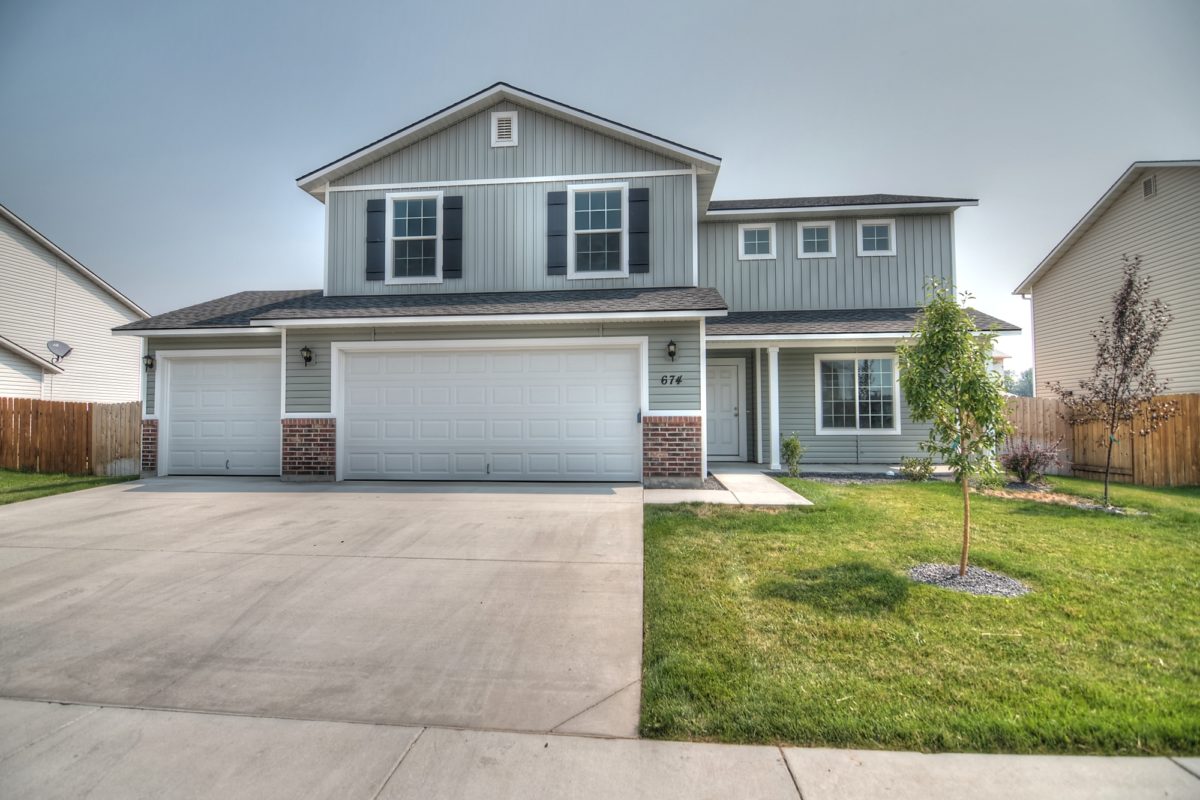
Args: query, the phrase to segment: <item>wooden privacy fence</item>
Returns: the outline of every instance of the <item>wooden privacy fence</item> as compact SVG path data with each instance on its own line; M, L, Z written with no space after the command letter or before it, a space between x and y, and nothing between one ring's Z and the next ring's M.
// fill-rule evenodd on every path
M0 468L47 473L91 474L112 476L135 475L140 472L141 402L114 404L77 403L18 398L0 398Z
M1128 425L1122 425L1117 434L1117 444L1114 448L1111 475L1113 480L1152 486L1173 486L1200 485L1200 394L1164 395L1158 399L1177 403L1180 411L1152 434L1144 437L1134 434ZM1014 435L1048 443L1061 439L1061 454L1064 464L1053 472L1095 479L1103 478L1106 455L1106 426L1098 422L1070 427L1060 415L1063 405L1055 398L1018 398L1009 399L1008 415L1016 430Z

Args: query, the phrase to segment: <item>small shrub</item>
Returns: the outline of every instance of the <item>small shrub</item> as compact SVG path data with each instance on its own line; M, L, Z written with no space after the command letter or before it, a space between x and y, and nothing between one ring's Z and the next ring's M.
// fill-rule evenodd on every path
M796 433L793 433L781 441L781 456L783 461L787 466L789 476L793 478L799 477L800 471L800 462L807 448L802 445Z
M934 467L932 457L902 457L900 468L901 475L912 482L927 482L933 475Z
M1013 473L1021 483L1032 483L1043 477L1046 471L1050 466L1060 463L1059 454L1060 439L1053 444L1045 444L1024 437L1009 441L1006 451L1000 455L1000 464L1006 471Z

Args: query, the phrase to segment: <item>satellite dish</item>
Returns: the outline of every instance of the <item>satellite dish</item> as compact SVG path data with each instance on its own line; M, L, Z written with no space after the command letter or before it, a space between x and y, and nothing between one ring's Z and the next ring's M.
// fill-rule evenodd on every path
M72 347L64 342L57 340L49 340L46 344L48 350L54 355L53 362L56 363L60 361L72 352Z

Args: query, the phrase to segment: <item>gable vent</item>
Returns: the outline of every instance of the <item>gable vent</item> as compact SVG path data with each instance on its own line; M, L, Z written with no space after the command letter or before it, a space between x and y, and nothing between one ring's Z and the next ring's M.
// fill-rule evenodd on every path
M1152 175L1144 179L1142 183L1143 193L1143 198L1150 198L1157 194L1157 187L1156 176Z
M509 147L516 146L518 142L518 123L517 112L513 111L493 112L491 116L491 147Z

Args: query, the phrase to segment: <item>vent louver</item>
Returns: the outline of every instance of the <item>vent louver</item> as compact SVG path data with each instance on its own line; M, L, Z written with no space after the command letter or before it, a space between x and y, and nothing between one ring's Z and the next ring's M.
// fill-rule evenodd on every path
M1144 198L1149 198L1155 195L1157 190L1156 176L1152 176L1145 178L1142 183Z
M513 111L506 112L493 112L491 116L491 147L511 147L517 145L518 137L517 112Z

